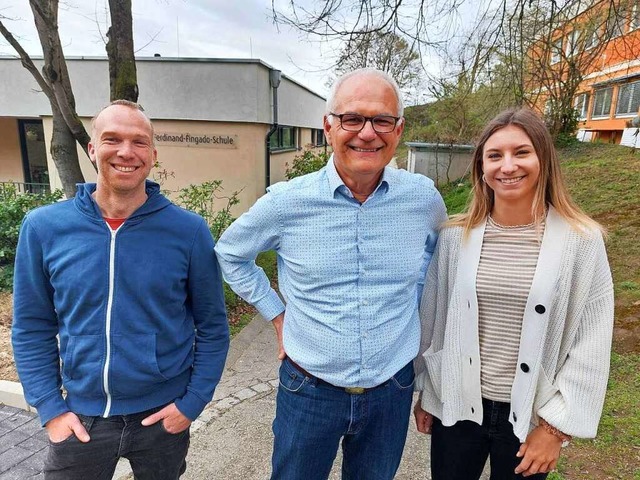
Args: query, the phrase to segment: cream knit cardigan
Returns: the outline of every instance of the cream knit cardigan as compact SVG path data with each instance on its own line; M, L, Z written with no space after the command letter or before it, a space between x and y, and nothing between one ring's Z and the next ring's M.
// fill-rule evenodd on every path
M566 434L586 438L595 437L602 410L608 378L613 321L613 287L603 239L599 232L577 232L551 207L548 214L537 265L525 309L515 378L512 389L510 419L517 437L523 442L541 417ZM421 303L422 340L420 352L415 362L416 376L416 390L422 390L422 407L449 426L461 420L471 420L481 425L483 417L481 395L476 278L485 228L485 223L471 230L469 238L463 241L463 232L461 227L445 228L440 234L439 241L428 271Z

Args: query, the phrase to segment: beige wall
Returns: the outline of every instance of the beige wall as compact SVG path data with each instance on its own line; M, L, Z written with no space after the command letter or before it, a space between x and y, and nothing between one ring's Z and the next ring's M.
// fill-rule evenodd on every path
M0 118L0 132L3 132L0 136L0 181L7 181L24 182L24 176L18 130L18 121L14 118Z
M228 135L237 137L237 148L230 149L205 147L177 146L161 143L157 144L158 158L162 168L152 170L151 177L158 182L162 170L174 174L161 181L163 189L174 192L191 184L197 184L218 179L223 180L223 195L229 195L235 191L242 190L239 195L240 203L234 208L233 215L238 215L248 209L265 192L264 140L268 129L268 125L212 122L155 120L154 125L156 135L188 133L192 135ZM78 152L83 173L87 182L96 182L96 174L84 152L79 147ZM62 188L53 162L48 158L52 188ZM51 118L44 118L44 125L48 151L51 135ZM90 119L82 119L88 131ZM177 194L171 194L172 199L177 200Z
M158 145L158 158L164 169L175 172L175 178L168 178L163 184L163 188L175 191L191 184L198 184L213 180L222 180L223 191L221 195L230 195L232 192L242 190L239 195L240 203L234 210L235 215L247 210L265 191L264 139L268 130L268 125L231 123L184 121L154 121L154 126L158 134L165 132L187 132L191 134L228 135L237 137L237 148L231 149ZM158 178L156 169L151 173Z
M237 148L216 148L179 145L157 142L158 160L162 166L158 169L154 168L151 173L152 178L162 184L163 189L175 192L191 184L198 184L213 180L222 180L223 190L220 195L229 195L235 191L241 191L239 195L240 202L231 213L238 215L249 209L257 199L265 193L265 138L270 125L244 123L166 120L153 120L156 135L188 133L192 135L213 135L233 136L237 141ZM286 180L285 173L287 164L291 165L295 156L300 154L302 149L271 154L271 184ZM96 182L96 174L84 152L79 148L78 153L82 169L86 182ZM62 188L57 172L50 157L48 163L52 188ZM311 129L300 128L298 144L307 148L311 140ZM52 125L51 118L44 118L43 121L48 152ZM163 181L160 177L163 171L170 173ZM89 132L89 119L82 119ZM171 198L177 201L177 193L171 193ZM218 204L223 207L223 200Z

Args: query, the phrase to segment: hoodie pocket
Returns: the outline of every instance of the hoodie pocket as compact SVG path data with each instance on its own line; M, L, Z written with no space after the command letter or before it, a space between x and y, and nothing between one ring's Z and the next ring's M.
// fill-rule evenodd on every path
M89 398L97 398L103 396L103 390L101 382L105 344L103 335L81 335L70 337L65 350L62 354L63 361L62 366L62 374L64 387L70 395L77 395Z
M160 371L157 363L156 334L129 334L127 335L111 335L111 357L109 370L110 390L113 398L128 398L142 396L154 390L167 379Z
M438 398L442 399L442 360L443 350L436 352L432 352L428 350L423 354L428 376L428 381L432 384L434 391Z

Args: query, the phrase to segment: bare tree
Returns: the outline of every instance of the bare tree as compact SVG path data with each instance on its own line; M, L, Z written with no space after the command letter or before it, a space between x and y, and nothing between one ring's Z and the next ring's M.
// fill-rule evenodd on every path
M57 0L29 0L43 52L44 64L41 74L30 57L0 20L0 32L18 54L24 67L31 73L49 101L52 111L53 131L50 150L54 162L58 171L66 197L75 195L76 183L83 182L84 178L80 168L76 145L76 140L86 151L89 137L75 111L75 102L57 28L57 20L58 4Z
M44 64L41 73L31 58L1 21L5 17L0 17L0 33L16 51L24 66L32 75L48 99L52 110L53 133L51 143L51 154L67 197L75 196L76 184L84 182L84 178L80 168L76 145L76 141L88 156L88 145L90 138L76 111L76 106L58 29L58 12L59 0L29 0L43 53ZM112 24L107 34L108 38L107 51L109 59L111 94L111 99L124 98L137 102L138 92L133 43L131 0L109 0Z
M315 2L309 2L302 0L288 0L286 8L280 9L276 7L276 0L272 0L272 13L274 21L278 24L289 25L307 34L330 39L353 39L368 34L378 32L395 32L406 38L414 40L422 45L436 45L447 41L444 34L451 26L450 20L464 0L369 0L365 1L353 0L322 0Z
M438 55L449 71L442 77L429 77L430 92L439 100L453 91L462 105L477 89L490 87L493 93L503 95L514 103L543 109L546 103L549 127L554 134L570 132L575 125L574 97L585 76L593 71L604 50L619 33L620 21L630 9L630 0L522 0L487 2L484 11L480 8L478 21L465 38L457 34L461 23L458 13L465 0L369 0L323 0L309 4L302 0L288 0L286 8L278 9L271 0L274 22L292 26L309 35L327 39L339 38L350 43L359 42L366 44L369 35L391 32L397 33L415 43L421 54ZM467 110L450 111L450 115L461 115L457 136L461 135L466 119L461 117Z
M372 67L388 73L395 79L401 89L411 88L419 78L422 70L419 52L402 37L392 32L371 32L346 42L338 58L335 71L339 75L359 68Z

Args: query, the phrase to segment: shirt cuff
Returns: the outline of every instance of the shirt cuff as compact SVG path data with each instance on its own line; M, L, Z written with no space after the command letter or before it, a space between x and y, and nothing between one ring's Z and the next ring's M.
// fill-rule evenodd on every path
M285 306L276 292L272 290L269 294L259 301L254 304L254 305L264 319L270 321L274 318L280 314L285 311Z

